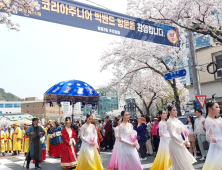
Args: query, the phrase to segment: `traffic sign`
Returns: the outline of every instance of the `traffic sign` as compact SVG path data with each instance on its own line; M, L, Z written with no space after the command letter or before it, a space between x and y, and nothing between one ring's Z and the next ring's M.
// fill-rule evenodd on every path
M186 76L186 71L187 70L184 69L180 70L168 73L164 75L165 80L169 80L177 78Z
M206 100L206 97L208 96L205 95L196 95L196 98L200 105L203 110Z

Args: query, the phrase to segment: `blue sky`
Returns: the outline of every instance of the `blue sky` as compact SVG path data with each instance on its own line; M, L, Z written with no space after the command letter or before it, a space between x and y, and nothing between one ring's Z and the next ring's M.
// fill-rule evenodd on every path
M81 29L47 22L18 16L13 16L12 19L21 25L19 32L9 31L5 26L0 24L1 37L0 46L1 51L0 62L0 71L1 75L0 84L0 88L4 88L6 92L10 92L22 98L29 97L38 97L42 100L44 92L53 85L61 81L73 79L84 81L95 87L106 84L113 75L108 71L101 73L100 70L101 63L99 59L103 51L109 48L109 43L120 38L116 36ZM112 10L122 13L126 13L126 0L91 0ZM81 2L91 4L85 0L78 0Z

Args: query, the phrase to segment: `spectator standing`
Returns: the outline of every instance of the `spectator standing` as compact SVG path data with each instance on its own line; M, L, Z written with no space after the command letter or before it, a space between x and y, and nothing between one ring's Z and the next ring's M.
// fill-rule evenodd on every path
M106 120L106 124L104 128L105 130L105 135L107 146L109 146L109 150L112 150L113 148L112 132L112 125L109 120L109 116L108 116L104 119ZM107 151L107 148L106 149Z
M197 137L198 142L202 157L202 158L199 160L204 161L207 155L207 151L205 150L204 150L203 146L203 142L206 141L206 133L204 127L205 118L202 115L202 111L199 109L198 108L195 112L195 114L197 118L195 121L194 128L194 133Z
M152 125L150 119L150 117L148 116L145 117L147 125L146 132L147 130L147 135L149 135L149 138L146 142L146 149L148 156L152 156L153 154L153 148L151 143L151 139Z
M191 115L187 117L187 127L189 131L188 139L190 143L190 147L189 150L192 155L194 154L194 158L196 159L196 146L195 141L196 141L194 133L194 120L192 115Z
M113 145L115 142L115 133L113 128L117 127L118 126L117 122L117 118L115 116L112 123L112 135Z
M158 151L158 149L160 140L158 132L159 128L159 121L158 117L154 117L153 122L154 120L154 124L152 128L152 138L154 147L156 151L157 153Z
M140 146L139 150L141 157L140 161L141 160L147 160L146 153L146 137L145 137L147 125L146 124L146 119L143 117L141 117L138 122L138 126L135 126L134 128L137 132L137 138Z

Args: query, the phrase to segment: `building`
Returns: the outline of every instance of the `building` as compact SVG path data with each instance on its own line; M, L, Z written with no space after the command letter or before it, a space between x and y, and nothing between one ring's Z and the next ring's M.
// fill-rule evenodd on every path
M1 114L0 117L1 122L3 120L9 120L13 122L14 121L19 121L21 119L27 119L31 121L34 116L31 115L26 113L13 113L9 114Z
M72 113L72 109L73 109L71 104L70 106L70 102L61 102L61 105L63 106L61 106L63 114L67 114ZM74 112L77 111L81 111L81 102L79 102L75 104L74 107Z
M40 118L40 119L45 118L46 121L51 120L58 120L59 116L62 117L62 111L61 107L59 110L59 106L57 104L53 103L53 107L49 107L51 106L48 104L44 104L43 106L43 100L39 100L38 98L34 97L30 97L28 98L22 99L21 105L21 109L23 113L27 113L35 117ZM60 114L59 112L60 110Z
M0 114L6 114L17 113L21 113L21 102L15 101L0 101Z
M101 116L99 117L104 118L106 115L106 113L114 110L118 110L118 100L117 91L108 87L103 88L97 89L98 93L100 94L99 105L95 108L95 112L96 112ZM82 110L84 116L90 112L92 111L92 106L90 105L86 105Z
M202 71L199 71L200 82L201 86L201 90L203 95L207 95L207 100L209 100L213 97L211 96L216 93L217 95L217 99L215 100L219 103L221 110L222 108L222 92L221 88L222 88L221 80L222 60L222 46L206 46L208 47L203 47L196 50L198 65L203 65ZM216 62L218 67L218 71L214 74L209 74L206 69L207 64L212 62ZM191 87L189 89L189 96L191 100L195 100L194 96L195 96L193 87L191 84Z

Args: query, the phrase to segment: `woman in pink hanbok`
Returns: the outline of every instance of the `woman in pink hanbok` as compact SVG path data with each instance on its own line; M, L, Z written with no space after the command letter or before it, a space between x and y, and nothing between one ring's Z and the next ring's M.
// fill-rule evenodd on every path
M121 114L123 121L119 127L119 138L120 142L118 158L118 170L143 170L138 153L136 149L139 145L137 141L136 142L137 133L134 129L133 131L133 125L129 123L128 122L130 118L130 114L128 112L122 111Z
M115 128L114 127L115 136L116 140L115 141L114 147L112 153L112 154L108 167L108 169L118 169L118 155L120 142L119 140L119 136L118 132L120 124L121 124L121 120L117 118L116 118L118 126Z

